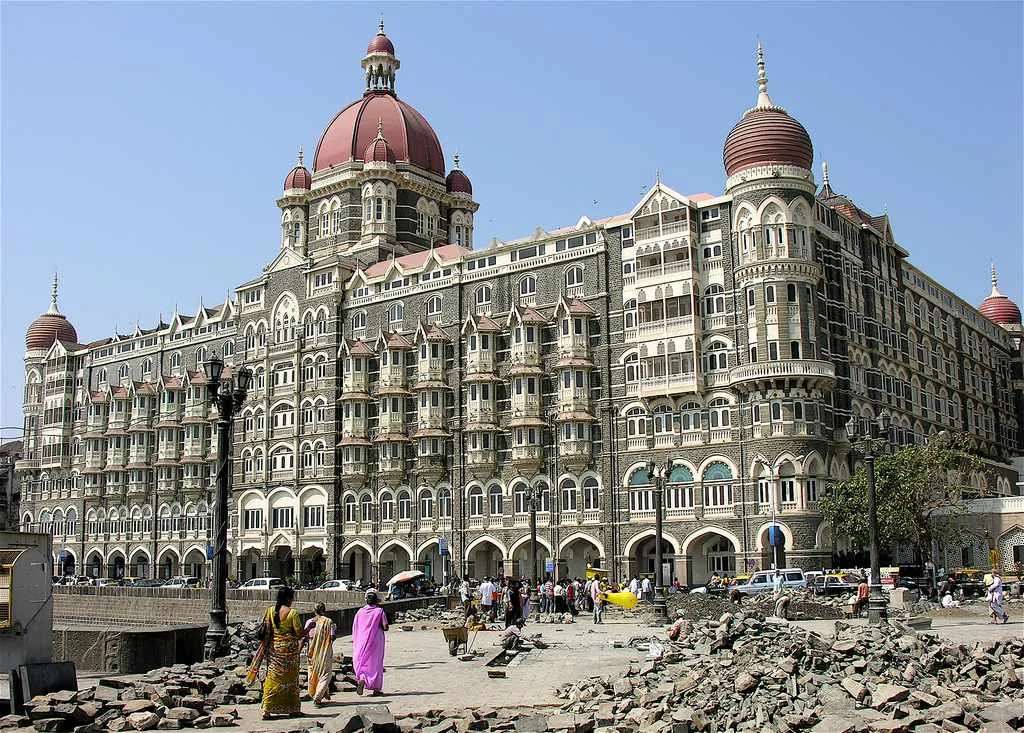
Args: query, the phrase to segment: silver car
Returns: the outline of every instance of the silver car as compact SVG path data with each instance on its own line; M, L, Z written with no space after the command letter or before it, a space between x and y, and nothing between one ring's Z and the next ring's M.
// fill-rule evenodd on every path
M740 593L750 595L773 590L774 586L776 571L771 570L767 571L759 571L753 574L747 583L737 587ZM795 568L785 568L778 571L783 575L783 588L806 588L807 582L801 569Z

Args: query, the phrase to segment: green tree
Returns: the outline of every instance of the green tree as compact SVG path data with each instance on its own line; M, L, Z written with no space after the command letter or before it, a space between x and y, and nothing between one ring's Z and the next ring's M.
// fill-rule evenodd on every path
M972 450L973 439L969 435L944 433L931 437L927 443L907 446L875 457L875 485L879 547L883 549L898 544L911 545L920 559L932 559L933 539L949 541L963 532L963 517L967 510L967 501L977 495L977 490L967 482L972 474L983 469L982 461ZM832 484L819 504L820 511L838 534L848 535L855 546L867 547L869 542L866 464L862 464L849 480Z

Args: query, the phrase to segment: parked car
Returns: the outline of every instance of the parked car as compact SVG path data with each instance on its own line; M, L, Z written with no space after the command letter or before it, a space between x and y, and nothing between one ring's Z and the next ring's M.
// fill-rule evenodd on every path
M199 579L191 576L181 576L172 578L161 587L172 589L193 588L199 587Z
M819 574L810 581L809 587L814 595L825 596L842 596L856 593L858 586L862 580L860 576L850 573L828 573Z
M345 591L352 590L353 584L353 580L341 579L329 580L324 582L317 587L317 590L324 590Z
M247 581L239 587L244 590L250 589L263 590L268 590L275 589L284 585L282 578L266 577L264 578L254 578Z
M750 595L773 590L775 570L759 571L753 574L748 582L737 587L741 594ZM784 568L779 571L783 576L783 588L805 588L807 584L802 569L794 568Z

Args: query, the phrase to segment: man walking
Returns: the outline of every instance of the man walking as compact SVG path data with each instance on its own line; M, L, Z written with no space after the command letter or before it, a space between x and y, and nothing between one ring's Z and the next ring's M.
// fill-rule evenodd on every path
M652 587L650 578L648 576L644 576L641 585L642 600L649 601L652 599Z
M593 618L595 624L603 624L604 599L601 584L597 579L594 579L591 588L591 598L593 605Z
M486 576L480 586L480 590L481 598L480 602L481 610L481 616L488 621L493 621L493 603L495 587L488 575Z
M638 579L636 575L634 574L629 582L628 589L630 593L639 598L640 590L640 584Z

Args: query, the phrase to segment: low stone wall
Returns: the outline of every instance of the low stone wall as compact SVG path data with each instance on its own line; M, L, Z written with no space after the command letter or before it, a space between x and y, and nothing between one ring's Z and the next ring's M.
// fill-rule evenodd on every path
M153 625L172 626L205 625L209 618L209 590L164 590L159 588L81 587L54 587L54 626L133 628ZM358 608L363 604L363 593L324 591L297 591L295 607L305 619L311 614L315 603L323 601L330 612ZM230 623L241 622L258 617L274 600L274 594L268 591L245 591L233 590L228 592L228 618ZM417 597L384 603L388 611L424 607L447 598Z
M74 661L77 670L118 674L135 674L178 663L194 663L202 660L206 625L189 626L119 629L68 626L55 628L53 636L53 661Z

